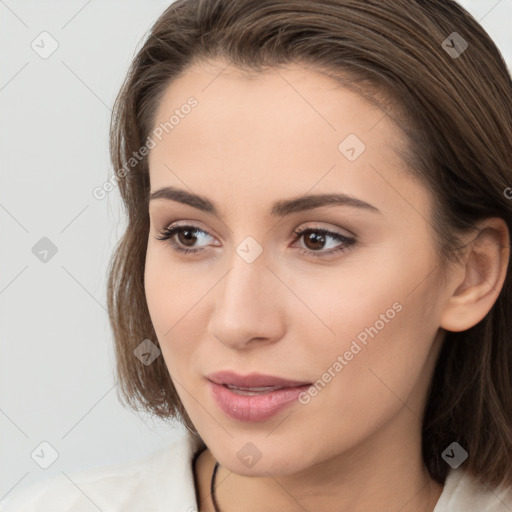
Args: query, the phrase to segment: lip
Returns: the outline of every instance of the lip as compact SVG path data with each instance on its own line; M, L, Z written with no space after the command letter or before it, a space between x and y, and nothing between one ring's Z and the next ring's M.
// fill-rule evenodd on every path
M219 371L206 376L207 379L217 384L225 384L248 388L253 387L275 386L278 387L296 387L311 384L311 382L285 379L280 377L269 375L256 373L252 373L244 376L231 371Z
M221 410L231 418L243 422L260 422L271 418L298 400L299 395L312 385L303 381L296 381L273 376L254 373L244 376L228 371L226 372L217 372L207 377L212 396ZM252 395L240 394L226 387L228 385L236 386L241 388L276 387L276 390L269 390Z

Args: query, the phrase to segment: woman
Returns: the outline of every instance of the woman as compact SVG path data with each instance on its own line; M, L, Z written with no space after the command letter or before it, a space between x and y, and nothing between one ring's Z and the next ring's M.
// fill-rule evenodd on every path
M479 24L454 1L446 0L177 0L159 18L136 56L116 102L111 128L111 155L129 222L113 258L109 276L109 312L115 339L119 380L126 403L164 418L179 418L189 431L181 440L139 462L76 473L72 479L53 478L7 500L2 511L23 510L280 511L504 511L512 509L512 413L511 276L508 270L512 205L512 79L497 48Z

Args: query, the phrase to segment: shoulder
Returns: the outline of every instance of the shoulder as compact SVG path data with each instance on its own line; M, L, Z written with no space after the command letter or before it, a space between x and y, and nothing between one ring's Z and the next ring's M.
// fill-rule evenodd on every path
M104 466L70 473L64 473L11 492L0 504L0 512L62 512L66 511L83 512L101 511L106 512L150 510L154 511L175 510L181 512L191 512L196 506L192 460L194 455L202 445L201 441L187 433L169 445L142 458L127 463Z
M512 487L508 486L491 487L483 485L472 475L462 468L452 469L448 475L442 494L433 512L453 512L463 510L466 512L508 512L512 511Z

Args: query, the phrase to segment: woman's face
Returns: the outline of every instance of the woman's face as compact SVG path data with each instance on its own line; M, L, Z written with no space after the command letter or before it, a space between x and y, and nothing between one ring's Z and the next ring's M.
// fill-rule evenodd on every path
M242 475L289 474L340 454L380 458L408 450L418 455L422 412L441 337L439 327L444 291L437 286L438 269L428 211L431 199L425 188L408 177L392 146L405 137L382 111L320 73L294 66L249 77L221 63L193 67L168 87L157 112L149 158L151 193L172 186L174 199L162 192L150 201L150 227L144 283L150 314L166 364L181 399L195 427L220 464ZM300 388L239 394L206 378L219 371L232 371L242 376L258 373L313 385ZM157 239L167 227L187 226L167 240Z

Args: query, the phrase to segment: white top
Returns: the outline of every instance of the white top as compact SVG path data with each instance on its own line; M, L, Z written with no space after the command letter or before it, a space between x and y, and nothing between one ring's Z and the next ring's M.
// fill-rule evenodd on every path
M195 454L204 448L202 441L187 432L178 440L168 446L141 459L122 464L110 465L56 476L10 492L0 504L0 512L108 512L197 512L198 508L196 501L192 461ZM460 468L450 470L443 491L433 512L512 512L512 488L500 488L487 491Z

